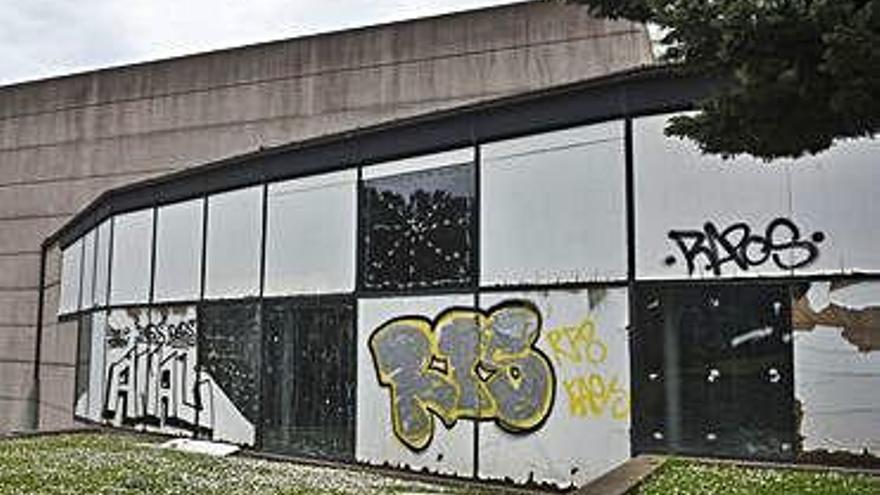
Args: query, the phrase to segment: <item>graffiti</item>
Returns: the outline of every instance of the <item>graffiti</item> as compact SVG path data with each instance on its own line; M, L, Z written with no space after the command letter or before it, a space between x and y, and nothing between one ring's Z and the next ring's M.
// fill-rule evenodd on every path
M392 427L397 438L410 449L417 451L427 448L433 437L435 415L450 429L459 419L494 420L498 426L511 433L524 433L537 429L549 415L554 399L555 379L549 358L535 347L542 326L540 312L528 302L509 301L494 307L485 313L479 310L456 308L445 311L434 322L419 316L396 318L382 325L370 336L369 345L380 384L390 389Z
M588 373L569 380L564 380L563 384L569 403L569 411L572 416L585 417L591 416L600 417L610 411L611 419L622 420L628 417L630 410L629 393L620 385L617 377L608 378L598 373Z
M674 230L669 232L668 236L677 246L685 260L689 274L693 274L698 268L697 260L702 257L705 263L704 268L719 277L723 267L732 263L742 270L746 271L771 261L780 269L787 270L801 268L814 262L819 255L818 245L824 241L825 235L821 232L815 232L808 238L802 238L800 230L791 220L784 218L776 218L767 225L763 235L755 234L746 223L736 223L720 231L712 222L706 222L701 230ZM668 266L674 265L678 260L673 254L664 259Z
M107 377L102 417L121 425L155 427L165 429L198 430L198 415L202 410L197 390L202 384L197 382L195 367L196 323L193 315L183 311L171 309L151 310L132 309L125 312L128 325L110 324L107 329L106 343L108 358Z
M620 420L628 418L630 407L629 393L626 388L622 387L617 376L608 377L598 372L592 371L562 381L569 405L569 414L578 417L600 417L610 410L612 420ZM556 360L562 363L594 366L603 364L608 356L608 345L599 337L595 322L589 317L576 324L547 330L545 340Z
M576 325L561 327L548 331L545 338L555 357L574 363L587 363L598 364L604 362L607 357L608 351L607 346L597 336L596 326L592 320L588 318Z

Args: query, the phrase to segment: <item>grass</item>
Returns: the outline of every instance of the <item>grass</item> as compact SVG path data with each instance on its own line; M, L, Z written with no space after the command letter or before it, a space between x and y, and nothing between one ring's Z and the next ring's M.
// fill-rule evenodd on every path
M709 495L713 494L726 495L880 495L880 478L863 475L848 474L832 471L808 471L735 466L726 464L707 464L677 459L670 459L647 482L633 491L633 495Z
M266 461L242 457L218 458L157 448L140 437L120 434L74 434L16 439L0 441L0 494L238 494L257 495L262 494L287 495L338 494L466 493L449 487L402 480L377 474L359 471Z

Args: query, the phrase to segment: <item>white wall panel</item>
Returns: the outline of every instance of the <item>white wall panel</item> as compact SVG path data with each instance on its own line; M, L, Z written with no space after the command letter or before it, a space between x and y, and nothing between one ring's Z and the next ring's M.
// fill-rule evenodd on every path
M208 213L205 298L227 298L259 295L260 264L262 227L262 203L263 187L258 186L210 196L208 200Z
M391 402L389 388L380 385L369 345L369 340L374 331L391 319L407 316L421 316L432 319L444 310L456 306L472 307L474 302L472 295L411 298L364 299L359 301L358 316L357 360L358 364L356 438L355 447L357 461L378 465L387 464L419 470L424 468L434 472L464 476L473 476L473 462L474 426L472 421L461 421L448 430L434 415L433 438L423 450L417 451L409 448L395 436L391 418Z
M82 237L62 251L62 264L59 306L58 313L63 314L74 312L79 309L83 243Z
M880 456L880 342L880 283L815 282L793 304L795 395L803 415L799 426L804 450L848 451L858 455L864 451Z
M105 357L106 337L107 315L106 311L97 311L92 314L91 345L90 368L89 367L88 404L86 417L97 422L102 421L105 393L105 374L106 370Z
M155 301L192 300L199 298L201 273L203 228L203 212L204 200L198 199L159 208L157 217L156 264L154 296Z
M543 324L535 347L550 360L555 378L554 403L547 419L535 431L511 434L492 423L481 424L479 431L479 477L493 479L511 479L521 484L529 480L550 483L560 487L581 486L599 477L629 459L630 393L626 289L596 289L573 291L481 294L480 306L485 310L505 301L528 301L540 312Z
M626 278L625 162L622 121L618 121L489 144L481 148L481 285L590 281Z
M449 151L388 162L367 166L363 170L363 180L368 180L402 174L417 172L450 165L472 163L476 157L474 148L469 147Z
M880 229L873 228L866 216L874 209L875 198L880 191L880 172L874 163L880 154L880 142L872 140L847 141L818 156L767 163L745 157L725 161L718 157L702 155L692 142L664 136L662 131L668 116L636 119L634 126L634 151L636 174L637 272L641 278L671 278L800 274L880 270ZM677 244L675 237L681 238L682 245Z
M265 295L270 296L317 293L350 292L354 289L357 184L357 170L338 172L277 183L269 185L268 204Z
M880 192L880 140L861 139L853 141L846 141L817 156L799 160L792 170L792 216L809 229L802 233L808 236L817 231L822 232L825 240L817 245L820 254L815 261L799 270L800 273L859 272L880 272L880 221L876 217Z
M112 250L110 303L115 305L145 303L149 300L151 272L153 221L153 209L146 209L127 214L117 215L114 219L114 236Z

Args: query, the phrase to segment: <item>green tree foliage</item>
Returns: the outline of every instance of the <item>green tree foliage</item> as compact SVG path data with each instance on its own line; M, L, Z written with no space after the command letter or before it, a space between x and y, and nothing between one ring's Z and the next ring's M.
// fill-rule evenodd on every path
M820 153L839 139L872 136L880 127L880 0L569 0L589 7L598 16L652 23L664 29L665 61L677 64L684 71L716 77L724 77L731 81L722 91L699 105L700 112L672 119L666 134L694 139L703 151L728 157L746 153L766 160Z

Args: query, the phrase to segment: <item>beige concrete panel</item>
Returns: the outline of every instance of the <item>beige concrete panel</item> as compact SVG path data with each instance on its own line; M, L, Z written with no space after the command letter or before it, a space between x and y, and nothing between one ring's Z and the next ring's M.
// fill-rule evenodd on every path
M32 419L29 414L35 409L31 396L25 397L0 397L0 431L25 431L31 429Z
M41 358L41 364L63 365L74 366L76 361L78 334L78 320L68 320L54 324L44 324L42 337Z
M9 361L14 361L18 362L32 360L35 352L36 342L36 327L32 326L4 326L0 328L0 362Z
M25 252L38 253L43 240L54 232L66 221L67 217L32 218L0 220L0 255Z
M35 323L37 312L37 308L38 290L11 290L9 291L0 291L0 326L8 326L31 325Z
M107 190L124 184L149 177L149 175L140 175L125 179L118 177L95 179L72 180L65 183L40 184L10 188L0 188L0 206L2 213L2 217L9 218L38 215L43 216L67 214L71 215L79 211Z
M39 412L40 430L47 430L69 428L74 427L73 412L75 368L66 366L42 365L40 369L40 397Z
M34 369L32 360L33 355L24 356L25 359L31 359L31 361L6 361L0 360L0 377L4 377L0 382L0 397L19 399L27 398L32 386Z
M27 253L15 255L10 255L0 256L0 291L12 289L24 289L37 290L39 282L40 258L40 253Z
M57 284L46 288L44 292L43 325L48 325L56 323L58 320L58 307L60 295L60 286Z
M372 107L379 103L402 103L414 99L428 101L530 89L587 78L645 63L644 57L629 50L628 46L641 45L641 32L626 24L585 38L559 39L547 44L525 39L522 44L489 51L453 51L447 56L436 58L405 58L386 65L359 66L351 70L312 73L292 79L270 80L256 84L216 87L209 91L187 92L133 100L121 100L112 104L74 109L48 114L34 114L0 120L0 136L7 136L0 144L2 152L42 145L52 145L208 125L321 113L359 106ZM415 76L405 85L383 84L383 80L408 71ZM546 70L537 72L528 70L536 67L565 72L567 77L552 79ZM475 68L498 68L490 78L480 77ZM522 64L524 57L532 63ZM547 55L554 52L559 53L557 57Z
M0 97L11 101L9 106L0 106L0 116L94 103L146 97L164 93L196 91L212 87L352 68L368 65L387 64L402 60L443 57L464 51L496 50L527 42L537 43L602 31L607 26L621 26L625 23L591 19L586 8L552 2L536 2L491 8L485 10L314 36L131 66L4 88Z
M62 254L56 243L51 248L47 250L46 257L46 264L44 276L44 281L45 287L56 285L60 282L62 261Z

